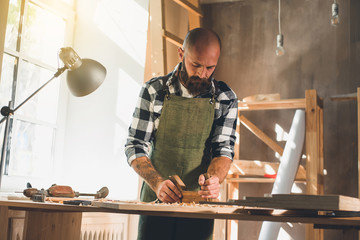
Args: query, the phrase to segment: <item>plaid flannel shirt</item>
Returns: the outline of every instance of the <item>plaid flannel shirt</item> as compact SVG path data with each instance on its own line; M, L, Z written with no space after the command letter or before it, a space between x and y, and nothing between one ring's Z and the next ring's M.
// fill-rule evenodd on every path
M166 76L154 78L144 84L141 90L139 99L135 109L127 140L125 147L125 151L129 165L135 159L143 156L150 157L152 146L156 131L158 127L164 98L163 89L163 84L164 78L168 77L167 85L168 85L170 94L174 94L178 96L188 97L192 97L181 84L177 78L181 63L179 63L175 68L173 72ZM206 98L211 98L215 90L215 115L211 133L211 153L212 158L216 157L223 156L233 159L234 153L234 146L236 138L235 134L237 117L238 103L236 94L223 82L212 79L212 89L207 93L202 94L195 97Z

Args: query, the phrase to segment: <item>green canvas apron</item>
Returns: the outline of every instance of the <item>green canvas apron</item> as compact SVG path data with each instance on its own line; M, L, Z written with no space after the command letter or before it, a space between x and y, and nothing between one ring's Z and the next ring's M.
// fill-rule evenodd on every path
M152 151L151 162L164 179L168 179L171 175L178 175L186 185L188 190L195 191L199 190L198 179L200 174L206 173L211 160L209 154L205 154L205 144L210 134L214 118L214 106L213 99L207 98L186 98L173 95L167 95L165 97L159 124L155 139L153 153ZM173 240L178 239L195 240L212 239L213 226L214 222L212 219L202 219L149 216L141 215L139 222L139 232L138 239L157 240ZM141 201L148 202L156 200L157 196L148 185L144 183L141 190Z

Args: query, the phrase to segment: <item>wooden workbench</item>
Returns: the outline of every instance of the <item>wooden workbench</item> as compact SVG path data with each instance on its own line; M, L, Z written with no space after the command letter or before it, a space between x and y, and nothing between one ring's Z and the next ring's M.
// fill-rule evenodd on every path
M210 205L206 204L198 206L198 205L183 206L178 204L149 204L143 203L115 201L111 202L98 202L94 203L95 206L76 206L53 203L40 203L28 201L12 200L0 200L0 239L7 239L9 226L8 217L16 211L26 211L25 218L24 239L60 239L79 239L82 215L83 212L102 212L126 214L137 214L163 216L216 219L225 219L255 221L271 221L282 222L307 223L321 225L337 226L360 227L360 217L338 217L314 215L314 211L285 211L281 213L275 213L273 209L257 207L249 207L229 205L230 206L218 205Z

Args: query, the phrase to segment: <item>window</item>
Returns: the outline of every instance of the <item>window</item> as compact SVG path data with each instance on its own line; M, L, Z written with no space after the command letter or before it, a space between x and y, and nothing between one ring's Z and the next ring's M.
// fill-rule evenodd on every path
M60 66L57 55L60 48L66 46L66 41L70 27L72 13L71 0L56 1L34 0L9 0L8 16L4 41L0 85L0 107L7 106L11 100L11 108L14 109L42 85L50 79ZM35 178L39 179L51 176L54 164L55 142L57 134L60 81L54 80L20 108L16 112L9 122L9 134L6 148L4 172L4 176L15 177ZM3 139L5 124L1 124L0 148L3 144ZM2 33L5 29L0 29Z

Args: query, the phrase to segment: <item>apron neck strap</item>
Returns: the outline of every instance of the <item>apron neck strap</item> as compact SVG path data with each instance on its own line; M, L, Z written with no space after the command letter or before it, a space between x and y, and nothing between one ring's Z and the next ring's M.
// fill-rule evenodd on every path
M165 94L165 96L168 100L170 99L170 95L169 86L168 87L167 83L169 79L169 76L164 76L163 81L163 89L162 89ZM214 104L215 102L216 95L217 83L214 81L213 80L214 86L215 87L211 92L212 97L209 99L210 104ZM178 78L180 77L178 76L177 76ZM179 84L181 84L180 81Z

